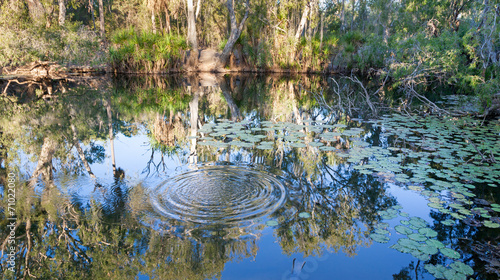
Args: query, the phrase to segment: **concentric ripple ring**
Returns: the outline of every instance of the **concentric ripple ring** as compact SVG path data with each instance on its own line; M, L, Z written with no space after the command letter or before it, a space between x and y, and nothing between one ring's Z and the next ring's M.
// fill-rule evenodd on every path
M177 175L168 179L155 188L150 197L151 203L156 212L163 216L179 220L205 224L220 224L237 223L247 221L270 214L280 207L285 202L286 190L282 183L272 175L262 171L242 166L207 166Z

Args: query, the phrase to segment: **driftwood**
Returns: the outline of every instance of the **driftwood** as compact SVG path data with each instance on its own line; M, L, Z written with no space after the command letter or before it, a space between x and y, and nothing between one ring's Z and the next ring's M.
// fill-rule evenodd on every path
M37 61L24 66L13 68L5 68L1 69L0 74L6 76L14 78L22 77L43 78L47 78L56 79L65 77L69 76L89 74L99 74L108 72L106 66L93 67L89 66L62 66L54 62L46 61Z

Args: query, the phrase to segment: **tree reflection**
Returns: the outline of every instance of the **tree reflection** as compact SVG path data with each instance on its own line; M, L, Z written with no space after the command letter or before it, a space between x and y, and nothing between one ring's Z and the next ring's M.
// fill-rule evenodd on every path
M16 233L19 239L16 261L16 275L11 278L86 279L126 279L133 275L143 274L158 279L202 279L220 277L226 263L257 256L259 235L264 226L260 222L244 228L226 225L208 226L182 223L159 216L148 204L148 189L140 184L131 185L115 161L114 140L118 132L128 137L134 135L143 127L150 140L151 159L145 168L146 177L159 174L164 157L177 157L194 168L199 164L222 161L257 165L278 176L286 184L288 195L285 205L269 217L280 222L274 233L285 254L301 253L306 256L323 254L325 250L355 255L360 246L369 246L367 236L378 217L376 212L393 206L397 201L386 192L386 186L372 176L361 174L351 168L349 163L332 152L322 152L315 148L291 149L278 142L275 150L225 149L199 145L196 138L202 125L223 118L235 120L249 119L257 124L264 120L286 121L300 124L312 119L333 120L331 112L325 112L302 87L318 86L319 82L297 77L291 81L269 76L265 81L250 77L241 76L218 79L219 86L201 86L198 78L190 78L186 87L182 79L173 81L158 77L122 79L113 88L106 83L71 89L49 102L41 101L35 104L19 104L6 110L8 117L1 117L3 159L10 170L24 170L16 156L19 150L35 158L36 166L19 188ZM91 166L94 159L103 159L103 149L100 144L109 141L114 179L110 182L98 177L92 181L94 192L88 197L71 197L64 192L66 186L56 181L58 174L96 177ZM335 121L351 125L346 117L338 114ZM1 224L2 243L8 233L5 224ZM336 146L343 149L350 144L339 141ZM298 215L303 212L311 213L310 219ZM7 264L3 257L1 263L3 272ZM2 185L5 186L6 174L2 173ZM6 221L6 212L1 212L2 221Z

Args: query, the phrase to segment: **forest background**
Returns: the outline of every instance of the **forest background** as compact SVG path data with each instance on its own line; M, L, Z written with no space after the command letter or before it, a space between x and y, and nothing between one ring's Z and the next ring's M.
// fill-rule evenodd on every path
M488 104L500 91L499 71L500 61L500 5L498 0L338 0L334 1L304 0L250 0L244 1L226 0L0 0L0 68L10 69L37 61L52 61L64 66L77 65L106 66L114 72L156 73L178 71L228 71L334 73L354 74L387 82L393 88L404 88L417 92L425 92L436 88L449 90L455 93L476 95ZM203 53L214 53L213 64L208 68L200 66L199 59L203 59Z

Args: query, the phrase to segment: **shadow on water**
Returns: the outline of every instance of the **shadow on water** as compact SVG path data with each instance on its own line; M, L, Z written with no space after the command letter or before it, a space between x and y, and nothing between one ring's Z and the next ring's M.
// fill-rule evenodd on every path
M406 161L400 162L394 147L403 148L399 142L403 136L387 136L386 126L362 120L372 117L367 105L350 90L343 96L331 89L331 81L323 77L223 76L205 75L190 77L137 76L103 77L76 85L53 87L51 97L43 99L19 99L19 89L0 100L4 114L0 117L2 206L0 232L2 246L1 267L6 278L81 279L125 279L137 276L161 279L200 279L242 276L233 269L257 277L260 268L271 278L300 277L312 257L329 256L340 262L349 257L353 258L353 269L339 276L343 279L355 277L357 255L371 250L392 256L374 277L386 279L393 272L393 279L428 279L433 267L454 265L448 256L434 253L428 259L409 250L401 261L397 251L373 242L387 243L397 224L385 221L400 214L404 197L391 193L390 188L406 189L411 183ZM477 279L493 279L497 270L485 257L485 252L498 244L494 229L481 227L474 218L445 227L441 222L450 218L448 213L432 211L428 220L439 241L459 251L460 261L472 267ZM477 213L499 216L493 212L499 193L480 185L470 192L480 200L472 202L476 206L482 202L488 209L476 209ZM248 258L260 262L260 253L268 251L277 262L274 268L247 263ZM9 205L9 179L15 177L15 203ZM332 276L331 264L320 267L317 272ZM388 164L380 158L390 158L394 163ZM269 243L280 245L270 250ZM430 209L424 204L422 214Z

